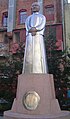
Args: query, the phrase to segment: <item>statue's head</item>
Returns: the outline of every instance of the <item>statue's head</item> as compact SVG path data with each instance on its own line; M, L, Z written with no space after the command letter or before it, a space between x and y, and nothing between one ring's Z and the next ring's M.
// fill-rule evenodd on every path
M32 13L35 12L39 12L40 8L40 6L38 2L34 2L31 7Z

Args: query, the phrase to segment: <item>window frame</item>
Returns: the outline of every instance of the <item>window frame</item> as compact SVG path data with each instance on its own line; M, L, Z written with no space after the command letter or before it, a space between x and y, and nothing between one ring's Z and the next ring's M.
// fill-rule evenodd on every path
M2 13L2 27L7 27L8 23L8 11L6 11ZM4 18L6 18L6 22L4 24Z
M21 22L20 14L21 12L25 12L26 13L26 17L25 20L27 18L27 10L25 9L20 9L19 12L19 23L20 25L25 24L25 21L23 22Z
M55 20L55 16L54 5L50 4L52 5L46 5L45 8L45 12L46 20L48 15L50 19L47 20L47 22L49 23L50 22L54 22ZM53 9L53 11L51 10L53 12L50 12L50 9ZM47 9L49 9L48 13L47 10ZM52 16L52 20L51 18Z

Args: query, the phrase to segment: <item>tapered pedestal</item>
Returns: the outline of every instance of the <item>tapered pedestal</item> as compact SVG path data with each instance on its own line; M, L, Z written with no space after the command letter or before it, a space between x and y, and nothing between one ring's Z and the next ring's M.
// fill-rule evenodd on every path
M55 97L55 93L53 80L53 76L50 74L21 74L21 76L20 74L18 78L18 82L16 98L13 103L12 109L9 111L5 111L4 114L4 118L7 119L47 119L51 118L52 119L60 117L60 118L69 114L69 112L63 111L61 111L58 101Z

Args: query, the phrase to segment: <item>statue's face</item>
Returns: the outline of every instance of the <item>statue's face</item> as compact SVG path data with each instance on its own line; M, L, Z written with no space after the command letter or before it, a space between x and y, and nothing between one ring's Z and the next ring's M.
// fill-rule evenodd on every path
M31 8L32 12L39 12L40 8L41 7L37 4L33 4Z

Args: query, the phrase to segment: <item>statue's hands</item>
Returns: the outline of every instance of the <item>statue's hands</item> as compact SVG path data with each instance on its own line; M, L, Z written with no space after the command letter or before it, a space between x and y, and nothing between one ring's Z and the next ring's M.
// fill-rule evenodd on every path
M35 36L37 31L38 30L34 27L32 27L29 31L30 34L31 32L32 36Z

